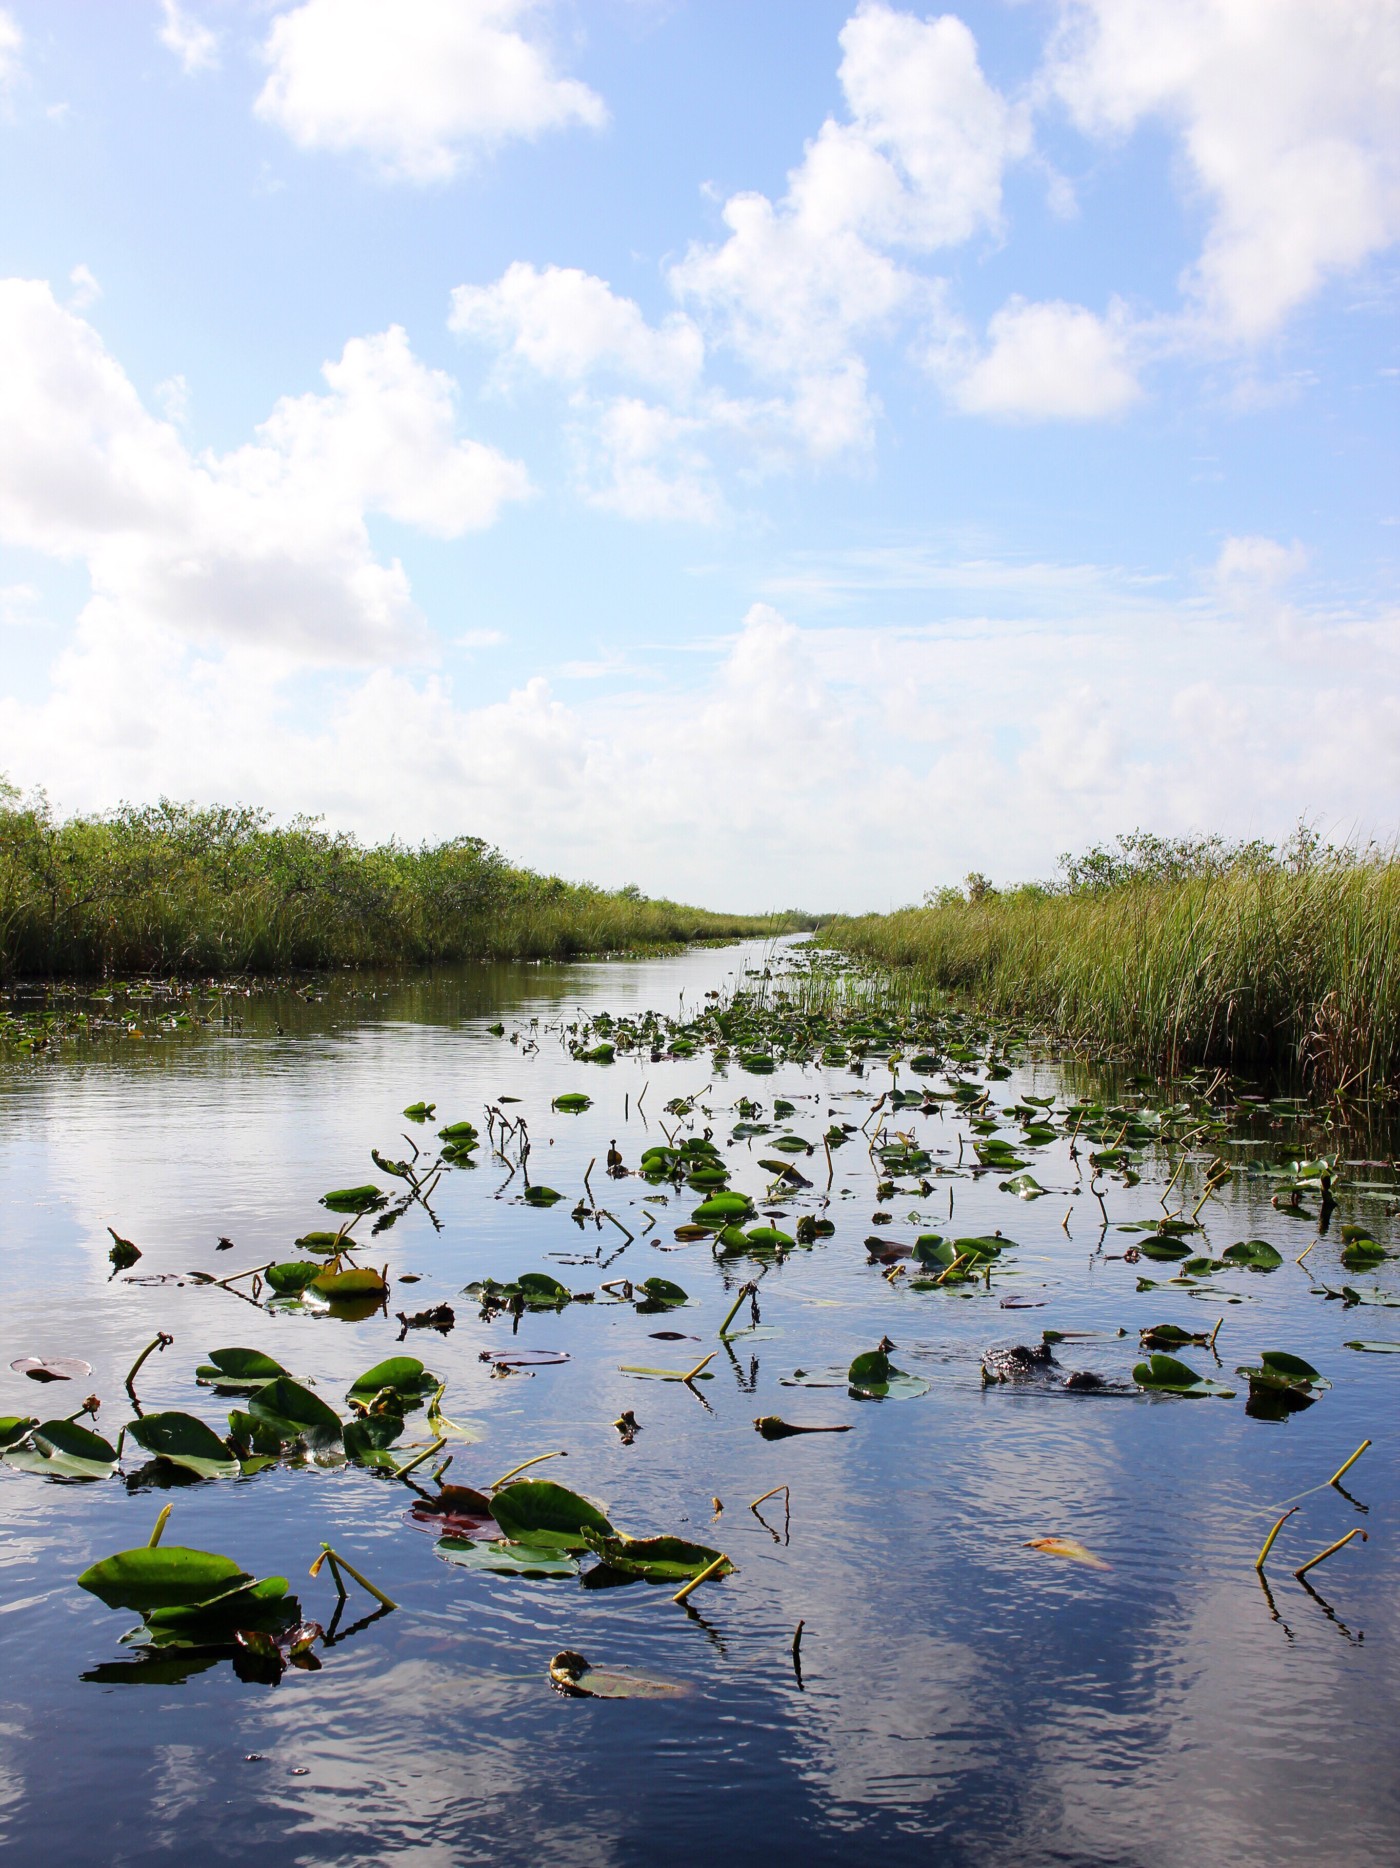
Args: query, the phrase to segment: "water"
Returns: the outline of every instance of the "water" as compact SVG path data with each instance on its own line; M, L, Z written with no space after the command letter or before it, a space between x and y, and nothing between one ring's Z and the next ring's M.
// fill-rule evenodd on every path
M1294 1266L1313 1229L1270 1208L1267 1181L1240 1176L1206 1210L1212 1247L1263 1236L1285 1253L1280 1271L1223 1280L1237 1303L1135 1288L1172 1267L1124 1263L1088 1192L1022 1204L985 1179L940 1179L928 1199L894 1201L889 1237L1002 1230L1021 1243L990 1291L913 1293L866 1261L873 1182L860 1140L836 1154L834 1236L762 1278L762 1331L736 1340L695 1390L621 1375L624 1362L684 1367L704 1354L752 1261L717 1265L704 1243L664 1250L691 1201L647 1209L645 1183L601 1179L609 1139L634 1163L668 1099L709 1083L706 1060L577 1066L548 1032L530 1053L486 1032L590 1010L689 1009L757 957L736 949L642 963L481 968L369 992L253 998L231 1026L106 1040L0 1066L0 1412L72 1412L90 1386L110 1436L128 1416L123 1375L158 1328L176 1339L138 1378L145 1407L183 1407L223 1426L220 1401L193 1383L194 1363L229 1343L267 1349L339 1405L351 1377L392 1350L396 1324L266 1312L216 1288L110 1279L108 1224L143 1248L137 1275L259 1265L324 1219L321 1192L374 1177L368 1148L403 1154L404 1105L425 1096L447 1122L511 1094L532 1123L531 1173L567 1195L549 1212L513 1205L499 1162L446 1176L432 1200L443 1230L412 1209L368 1256L422 1282L394 1287L391 1310L455 1302L454 1333L415 1332L405 1345L448 1382L445 1412L480 1424L481 1442L457 1447L450 1478L483 1486L531 1454L568 1448L544 1471L602 1501L629 1533L676 1532L727 1550L740 1572L675 1607L669 1588L496 1578L451 1568L405 1519L407 1488L355 1468L286 1470L167 1491L54 1484L0 1465L0 1846L46 1863L307 1862L759 1861L798 1851L808 1861L1378 1863L1400 1859L1397 1480L1393 1428L1400 1359L1346 1350L1349 1338L1400 1338L1400 1314L1310 1296L1310 1277L1341 1285L1332 1234ZM257 1573L289 1575L307 1613L328 1622L334 1593L305 1572L326 1539L402 1603L276 1686L240 1682L227 1659L167 1686L111 1677L132 1621L73 1586L88 1562L144 1541L162 1501L175 1508L166 1540L226 1552ZM980 1386L981 1353L1055 1328L1130 1332L1061 1346L1064 1365L1126 1377L1142 1326L1168 1320L1208 1330L1221 1313L1221 1379L1268 1347L1303 1353L1335 1382L1312 1409L1274 1426L1235 1401L1081 1397ZM479 1353L510 1341L510 1317L480 1323L464 1283L536 1269L585 1290L611 1274L675 1279L693 1303L662 1317L603 1302L521 1318L517 1345L567 1351L569 1363L496 1379ZM723 1142L739 1095L793 1097L796 1131L819 1137L833 1112L858 1124L887 1076L790 1067L761 1080L732 1071L705 1095ZM686 1684L688 1694L662 1703L562 1699L546 1683L549 1657L562 1647ZM888 1334L898 1366L932 1383L921 1399L860 1405L843 1390L781 1386L794 1369L841 1365ZM624 1243L569 1218L590 1157L596 1194L634 1230L649 1209L662 1223L608 1268L564 1262ZM1282 1502L1326 1479L1366 1435L1376 1442L1343 1483L1304 1500L1271 1558L1272 1608L1252 1561ZM20 1354L86 1358L90 1382L39 1388L7 1367ZM1164 1172L1105 1193L1113 1223L1156 1216ZM1338 1217L1384 1226L1385 1171L1357 1170L1375 1190L1343 1194ZM1077 1538L1111 1567L1097 1571L1023 1547L1047 1534ZM765 1413L854 1431L768 1442L751 1427ZM956 1119L904 1116L945 1165L956 1163ZM1312 1574L1309 1596L1291 1569L1357 1524L1369 1533ZM1058 1142L1032 1163L1044 1185L1072 1189L1076 1171ZM1042 1062L999 1088L1050 1095L1065 1079ZM596 1099L583 1117L549 1116L550 1097L569 1087ZM612 1423L627 1407L642 1427L626 1446ZM1398 1288L1389 1266L1349 1282ZM790 1646L803 1619L800 1683ZM825 1181L822 1152L798 1164ZM340 1628L375 1604L353 1599Z

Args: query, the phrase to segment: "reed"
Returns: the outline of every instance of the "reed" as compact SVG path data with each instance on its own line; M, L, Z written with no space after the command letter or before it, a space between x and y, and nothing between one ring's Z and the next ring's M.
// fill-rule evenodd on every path
M1032 1019L1072 1042L1123 1053L1170 1075L1202 1064L1301 1082L1317 1091L1365 1094L1400 1085L1400 861L1394 851L1329 852L1299 865L1250 846L1249 859L1206 867L1203 873L1126 875L1109 882L995 892L976 878L969 898L941 896L927 906L827 923L822 940L867 960L902 969L922 988L961 991L993 1013Z
M772 934L802 925L802 917L729 915L642 896L635 889L608 891L515 867L480 838L460 837L439 844L367 846L304 818L279 828L266 813L241 807L198 808L170 803L58 820L42 798L23 801L0 781L0 978L100 978L142 973L207 976L333 967L423 964L467 959L558 958Z

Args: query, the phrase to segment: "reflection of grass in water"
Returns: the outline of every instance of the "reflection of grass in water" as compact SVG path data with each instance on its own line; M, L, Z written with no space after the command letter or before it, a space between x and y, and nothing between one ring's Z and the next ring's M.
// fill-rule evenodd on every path
M1071 1040L1118 1047L1171 1073L1204 1064L1306 1079L1318 1089L1365 1092L1400 1079L1400 860L1391 852L1356 858L1342 851L1297 868L1279 859L1244 862L1197 874L1128 876L1102 886L979 892L889 914L834 921L822 937L856 956L902 968L924 990L964 990L993 1012L1041 1018Z
M611 892L516 868L480 839L468 837L413 848L394 842L369 848L304 818L275 828L266 813L240 807L126 806L108 816L56 820L43 799L24 804L0 779L0 977L48 976L85 977L137 972L225 974L230 972L448 961L467 958L538 958L621 951L700 939L759 936L799 925L801 917L727 915L643 896L634 888Z

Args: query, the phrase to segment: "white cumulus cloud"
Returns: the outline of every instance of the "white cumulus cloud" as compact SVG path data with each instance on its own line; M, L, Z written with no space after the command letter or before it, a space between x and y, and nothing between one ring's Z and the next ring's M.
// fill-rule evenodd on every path
M306 0L275 18L263 49L271 71L256 103L257 112L303 148L367 153L393 176L420 183L449 179L478 149L578 124L599 128L608 118L603 101L583 82L556 74L544 46L525 30L537 8L524 0L328 0Z
M1184 280L1195 315L1219 338L1250 343L1267 336L1330 276L1352 269L1400 236L1400 7L1392 0L1089 0L1062 0L1061 27L1047 63L1046 79L1082 128L1094 135L1124 135L1152 116L1176 130L1190 178L1209 206L1211 221L1202 252Z
M461 285L454 290L449 325L457 334L493 344L504 357L556 382L577 385L602 369L682 396L693 387L704 365L704 341L696 325L682 314L673 313L654 326L648 323L636 301L616 295L604 280L577 269L515 262L490 286Z
M1094 420L1119 414L1137 400L1141 392L1129 356L1127 319L1116 309L1105 319L1082 307L1058 301L1033 303L1014 298L990 319L987 348L968 365L951 373L950 386L954 401L967 412L1012 418Z
M93 327L57 301L44 281L0 280L0 346L10 365L0 376L0 541L87 564L95 606L115 630L167 629L188 639L270 644L284 652L353 661L411 642L420 628L401 564L380 562L368 541L367 515L376 511L437 536L452 537L493 523L503 505L530 490L524 468L480 442L456 437L453 381L416 359L401 328L354 340L323 371L327 391L281 399L250 442L223 455L190 453L173 425L152 415Z
M219 64L219 39L216 33L186 11L177 0L161 0L162 23L158 30L158 39L178 60L187 75L203 69L212 69Z

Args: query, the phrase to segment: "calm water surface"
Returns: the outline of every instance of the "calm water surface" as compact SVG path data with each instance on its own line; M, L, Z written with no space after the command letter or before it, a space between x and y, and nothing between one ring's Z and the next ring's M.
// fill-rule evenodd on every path
M139 1381L146 1407L186 1408L222 1427L222 1407L192 1372L208 1351L231 1343L267 1350L338 1404L352 1376L392 1351L398 1326L261 1310L213 1288L110 1278L109 1224L142 1247L138 1273L223 1272L291 1256L325 1189L376 1178L368 1152L404 1153L401 1109L435 1100L439 1119L481 1121L488 1100L513 1095L532 1124L533 1173L567 1198L548 1212L514 1204L499 1162L445 1176L433 1200L441 1231L412 1209L374 1250L392 1276L392 1310L455 1302L447 1338L416 1331L405 1346L449 1382L445 1410L480 1426L478 1445L458 1446L450 1478L482 1486L533 1453L568 1448L547 1472L603 1502L637 1536L661 1530L724 1547L739 1573L693 1597L692 1614L666 1589L507 1579L450 1568L408 1523L402 1485L354 1468L271 1470L252 1479L130 1492L122 1481L62 1486L0 1465L0 1848L46 1863L815 1861L1271 1864L1400 1861L1400 1471L1394 1454L1400 1358L1349 1351L1348 1339L1400 1339L1400 1313L1311 1296L1309 1272L1328 1283L1400 1288L1392 1268L1346 1281L1330 1233L1298 1268L1313 1229L1269 1206L1269 1182L1240 1174L1204 1214L1217 1255L1233 1239L1263 1236L1286 1265L1272 1275L1232 1274L1232 1299L1139 1291L1087 1191L1032 1203L998 1192L995 1176L941 1180L926 1200L894 1202L889 1237L1002 1230L1021 1243L991 1291L919 1293L886 1280L862 1247L876 1206L864 1146L838 1151L835 1235L762 1279L762 1329L719 1356L698 1393L632 1378L618 1364L686 1364L714 1346L716 1328L752 1263L716 1264L706 1244L674 1245L691 1202L644 1206L640 1180L601 1183L613 1136L634 1163L668 1099L711 1083L705 1060L657 1063L621 1055L611 1068L577 1066L554 1033L529 1052L486 1031L501 1018L509 1031L578 1009L676 1013L757 960L754 949L575 967L486 967L312 1005L293 995L248 1001L241 1029L165 1033L0 1064L0 1413L72 1411L82 1395L10 1371L20 1355L82 1356L109 1435L129 1416L121 1381L136 1351L160 1328L175 1342ZM164 1499L175 1505L168 1541L226 1552L258 1574L284 1574L310 1615L328 1621L333 1591L305 1574L323 1539L331 1541L403 1604L326 1653L321 1671L246 1685L224 1660L177 1685L134 1684L110 1676L132 1620L74 1587L95 1558L143 1542ZM1334 1388L1286 1425L1247 1418L1236 1401L1019 1393L981 1388L979 1359L989 1347L1037 1340L1043 1327L1129 1333L1063 1345L1065 1365L1126 1379L1141 1327L1168 1320L1207 1330L1223 1312L1222 1380L1263 1349L1292 1349L1319 1365ZM509 1317L483 1324L461 1286L482 1276L551 1270L575 1290L606 1276L671 1277L692 1294L681 1311L650 1316L602 1302L525 1316L515 1341L571 1360L493 1379L482 1349L506 1343ZM773 1078L731 1072L705 1091L718 1140L739 1096L790 1095L801 1113L787 1126L817 1138L836 1117L860 1122L888 1074L786 1067ZM842 1364L886 1335L932 1389L883 1404L781 1384L796 1369ZM661 1703L563 1700L546 1683L558 1649L644 1669L690 1687ZM606 1273L579 1258L613 1251L622 1234L569 1216L591 1157L595 1190L635 1230L648 1209L662 1216ZM1327 1478L1366 1435L1375 1440L1346 1483L1312 1495L1271 1560L1272 1606L1252 1568L1282 1503ZM1332 1230L1360 1218L1383 1238L1389 1170L1356 1169ZM1105 1194L1113 1224L1160 1214L1162 1172ZM756 1415L854 1422L848 1434L765 1442ZM942 1163L957 1161L954 1117L904 1112ZM1079 1540L1111 1567L1094 1571L1023 1547L1051 1533ZM1356 1524L1367 1531L1303 1589L1291 1570ZM1023 1069L997 1090L1063 1094L1049 1064ZM1074 1189L1063 1144L1039 1151L1037 1178ZM595 1106L582 1117L550 1116L550 1099L585 1088ZM625 1447L612 1422L629 1406L642 1424ZM760 1195L768 1177L754 1163L735 1184ZM1281 1158L1292 1130L1248 1158ZM804 1619L800 1684L789 1652Z

